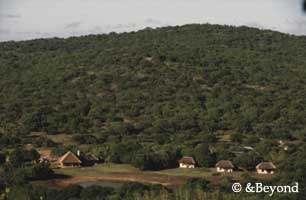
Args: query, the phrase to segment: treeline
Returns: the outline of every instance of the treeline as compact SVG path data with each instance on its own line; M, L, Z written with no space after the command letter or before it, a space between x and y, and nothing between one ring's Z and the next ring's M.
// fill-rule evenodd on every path
M224 182L223 186L213 192L213 186L209 185L207 181L203 179L191 179L186 184L179 188L175 189L171 189L158 185L149 185L137 183L126 183L118 189L106 187L96 186L83 187L76 185L67 187L60 190L50 189L44 187L30 186L31 185L14 187L8 196L7 200L22 200L33 199L56 200L72 200L70 199L79 200L203 200L207 199L214 200L233 200L238 198L244 200L258 200L263 198L259 196L243 194L234 194L230 192L229 182ZM270 198L276 200L279 198Z
M40 154L34 149L29 150L22 148L12 149L10 152L0 152L0 183L4 186L8 187L21 184L27 183L31 180L42 180L46 179L53 178L54 174L53 170L50 167L48 163L44 163L40 161Z
M95 186L83 187L77 185L69 186L60 190L52 189L40 186L24 185L12 188L11 191L7 197L8 200L26 200L30 199L37 200L35 199L54 200L129 200L207 200L205 199L214 200L233 200L237 199L246 200L258 200L262 199L281 200L286 199L295 200L302 199L303 196L299 194L279 194L275 193L272 197L265 194L254 194L242 192L237 194L233 193L231 188L232 182L231 180L225 178L222 183L218 186L211 184L206 179L198 179L196 178L188 180L186 184L180 187L174 189L170 189L159 185L150 185L138 183L124 183L121 187L116 189L108 187ZM264 181L264 184L272 184L268 181ZM254 184L254 180L248 180Z

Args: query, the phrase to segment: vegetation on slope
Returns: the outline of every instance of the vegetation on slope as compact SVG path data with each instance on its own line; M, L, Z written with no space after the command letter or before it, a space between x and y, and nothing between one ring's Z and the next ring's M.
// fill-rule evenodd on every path
M37 40L22 42L8 42L0 44L0 89L1 93L0 132L5 133L28 133L32 131L46 131L50 133L97 133L107 135L119 135L123 136L145 134L169 136L182 133L192 135L204 132L213 133L219 130L233 130L241 133L256 134L266 137L286 138L295 136L297 132L304 132L306 117L305 106L306 69L305 49L306 37L295 37L269 31L262 31L245 27L240 28L208 25L188 25L181 27L163 28L155 30L145 30L135 33L113 34L64 39ZM151 61L147 57L154 57Z
M77 144L88 145L87 150L96 153L105 162L129 163L143 170L156 170L177 166L177 159L184 155L194 156L200 167L212 167L218 159L231 159L235 165L251 170L262 160L271 160L279 166L279 171L272 183L290 184L296 180L302 184L306 183L303 167L305 163L306 99L306 38L287 35L275 32L244 27L235 27L212 25L187 25L180 27L169 27L122 34L96 35L65 39L50 39L0 43L0 145L9 157L16 152L16 146L31 143L35 146L56 146L54 154L62 154L66 149L75 150L80 146L67 144L63 147L52 140L50 135L70 135ZM13 173L17 170L7 162L3 168ZM33 132L47 132L47 136L39 137L32 137ZM283 140L290 150L279 145L278 140ZM26 164L21 161L16 168L26 168ZM49 172L45 165L36 171ZM299 195L306 194L304 189ZM245 150L246 146L254 150ZM291 163L287 165L288 158Z

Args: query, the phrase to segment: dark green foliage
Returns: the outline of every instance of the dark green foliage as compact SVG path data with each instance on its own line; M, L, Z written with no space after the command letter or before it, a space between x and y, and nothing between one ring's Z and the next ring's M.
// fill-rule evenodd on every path
M31 143L36 147L56 147L59 145L50 139L46 137L39 137L37 138L29 138L29 143Z
M103 187L97 186L90 186L92 187L83 188L81 192L80 197L83 200L91 200L96 199L103 200L107 199L108 196L115 193L114 189L112 188Z
M264 156L266 153L267 152L277 152L279 149L279 145L276 141L270 140L263 140L263 141L256 143L256 150L259 154Z
M34 149L26 150L27 149L17 148L11 152L9 156L9 160L11 164L15 167L19 167L23 165L24 163L29 162L36 162L40 158L40 154Z
M134 199L132 198L135 193L142 195L141 196L146 192L158 192L165 187L161 186L162 185L149 185L138 183L125 183L121 188L119 192L121 198L123 198L130 199L128 198Z
M2 134L0 134L0 147L13 147L21 143L21 139L16 136L12 135Z
M39 163L25 169L26 177L27 179L36 180L42 180L49 179L53 178L54 174L53 170L50 169L48 164L40 163Z
M239 166L248 170L255 170L256 165L263 161L264 161L263 157L259 155L255 152L250 152L241 155L235 158L234 162L235 166Z
M58 157L62 156L69 151L73 152L75 154L78 152L76 151L80 149L76 148L78 147L74 145L70 145L64 146L60 145L55 148L53 148L51 154L52 152L52 155L56 156L60 156Z
M223 177L221 182L220 185L220 190L223 192L229 192L229 193L233 191L231 186L232 186L233 181L231 177Z
M6 154L2 152L0 152L0 165L4 164L6 161Z
M142 150L142 149L138 150L134 155L133 154L130 163L131 161L131 164L138 168L142 170L157 170L169 168L177 167L178 163L177 162L181 157L180 151L176 149L168 148L163 147L165 148L164 149L157 151L153 149L146 149Z
M209 149L209 147L207 143L202 143L197 145L194 150L194 154L197 164L201 167L213 167L216 162L216 157Z
M254 145L256 144L261 140L257 137L259 136L252 135L250 136L246 139L245 143L249 145Z
M202 135L201 136L200 140L201 139L203 143L215 143L219 140L218 139L214 134L205 133Z
M77 185L72 185L67 187L58 194L55 199L58 200L68 200L74 198L79 198L82 190L82 187Z
M231 138L230 138L233 143L241 143L243 139L243 135L238 133L233 133L232 135L231 133Z
M116 199L129 200L134 200L135 195L143 196L145 192L149 192L157 196L162 190L170 194L171 190L158 185L148 185L137 183L126 183L117 191L112 188L96 186L85 187L85 188L76 185L63 188L60 190L56 190L48 188L29 185L24 185L13 187L12 186L11 191L8 196L8 200L42 200L40 199L49 200L112 200Z
M193 179L189 179L184 186L188 191L193 192L197 189L201 189L199 190L204 191L208 192L211 189L210 182L204 179L198 178L191 178Z
M306 161L306 146L305 144L301 144L297 150L298 151L292 152L288 152L287 154L291 156L285 157L285 159L281 163L278 170L279 172L278 177L280 184L286 185L294 184L292 183L298 182L299 184L299 192L296 196L296 199L302 199L305 197L306 193L306 175L305 171Z
M113 34L64 39L54 39L0 43L0 74L4 74L0 81L0 126L3 133L26 134L32 131L45 131L51 134L62 132L68 133L95 134L130 136L145 134L171 135L180 133L184 134L213 133L219 130L231 130L244 134L254 133L266 137L288 138L298 131L305 129L306 120L305 101L306 60L304 46L306 42L305 37L296 37L270 31L265 31L244 27L239 28L213 25L187 25L180 27L170 27L153 30L148 29L134 33ZM159 143L164 143L168 140L162 139ZM91 140L86 142L96 142Z
M7 169L8 166L6 166L6 169L7 176L12 176L12 178L8 177L6 177L10 179L7 179L6 178L6 182L9 186L11 184L15 185L19 185L21 183L26 183L26 181L41 180L45 180L50 179L54 177L54 173L52 169L51 170L48 164L40 163L38 164L34 164L29 166L25 166L20 168L17 168ZM11 179L15 179L13 180L9 180Z
M10 42L0 43L0 148L14 148L29 142L30 132L38 132L74 134L73 139L80 144L89 144L90 148L97 149L100 158L106 162L129 163L143 170L154 170L175 167L180 156L194 156L200 166L213 166L218 159L231 159L235 165L251 170L261 161L275 159L281 175L274 183L286 183L298 180L305 189L305 159L306 101L306 38L287 35L275 32L244 27L236 27L213 25L193 25L170 27L153 30L147 29L137 32L129 33L76 37L65 39L58 38L20 42ZM13 186L10 199L37 199L38 195L47 196L52 200L61 199L78 199L87 194L94 196L99 189L92 188L84 192L82 188L74 186L57 193L24 185L28 178L37 179L52 173L47 166L37 165L38 154L34 151L17 148L9 154L9 162L2 165L5 184ZM122 188L120 193L114 194L114 199L157 190L147 185L132 184ZM226 199L232 180L225 178L221 184L219 199ZM77 145L58 145L53 154L62 155L68 150L77 151ZM34 146L57 146L46 138L42 137L33 139ZM200 185L201 190L207 190L205 180L193 180L188 183L191 188L195 185ZM281 139L291 143L285 153L276 141ZM242 148L246 144L255 149L246 151ZM302 199L306 192L302 190L296 199ZM106 189L101 189L107 195L112 193Z
M91 135L77 135L72 138L80 144L94 144L101 143L104 141L99 141L95 136Z
M3 174L2 181L3 181L5 185L9 186L16 185L22 185L26 183L26 173L24 169L25 168L17 168L10 163L5 163L3 167Z

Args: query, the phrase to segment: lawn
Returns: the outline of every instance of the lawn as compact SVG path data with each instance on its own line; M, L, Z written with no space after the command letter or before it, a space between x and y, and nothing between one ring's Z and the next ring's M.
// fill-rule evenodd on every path
M173 176L185 176L192 177L207 178L211 176L214 171L213 169L200 168L188 169L174 168L176 169L169 169L153 172L154 173L166 175Z
M61 174L72 176L79 176L84 175L93 176L101 174L112 173L130 173L141 172L141 171L135 168L130 165L126 164L113 164L107 163L109 164L102 164L90 167L75 168L57 169L54 170L56 173Z
M215 184L219 184L223 177L230 177L238 181L242 179L241 175L243 172L224 173L220 174L215 172L217 171L213 168L206 168L184 169L177 168L173 169L169 169L157 171L142 171L133 167L133 166L126 164L111 164L101 164L91 167L74 168L58 169L54 169L57 174L67 175L71 177L68 178L46 181L45 184L54 187L64 187L68 185L81 183L84 182L137 182L155 184L161 184L167 186L174 186L176 187L185 184L189 178L204 178L211 181Z
M102 164L91 167L73 168L59 169L55 169L55 173L62 174L72 176L98 176L102 174L119 173L126 173L154 175L180 176L188 177L209 178L211 177L214 172L216 172L214 168L203 168L185 169L177 168L173 169L169 169L157 171L142 171L130 165L126 164L113 164L107 163L109 164ZM241 173L242 172L233 172L235 173L227 174L222 174L222 176L228 176L236 178L240 177Z

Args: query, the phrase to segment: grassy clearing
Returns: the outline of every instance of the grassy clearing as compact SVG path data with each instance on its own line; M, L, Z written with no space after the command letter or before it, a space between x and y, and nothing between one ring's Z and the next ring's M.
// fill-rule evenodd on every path
M211 181L214 184L219 184L223 177L229 177L236 181L242 180L242 172L238 172L217 174L214 168L206 168L184 169L177 168L158 171L142 171L133 167L133 166L126 164L101 164L91 167L77 168L55 169L55 173L59 174L71 176L70 178L66 179L61 179L49 181L45 181L44 183L49 186L54 187L59 187L59 188L74 184L85 182L137 182L155 184L161 184L167 186L176 187L185 184L189 178L204 178ZM250 171L250 175L254 175L256 174Z
M61 174L72 176L80 176L84 175L89 176L98 176L99 174L114 173L133 173L138 172L140 173L141 171L135 168L130 165L124 164L100 164L102 165L97 165L92 167L76 168L56 169L55 170L56 173Z
M57 143L70 144L75 144L77 143L73 140L72 135L64 134L58 134L54 135L47 135L48 138Z
M158 171L142 171L130 165L126 164L102 164L91 167L77 168L55 169L55 173L62 174L70 176L97 176L105 174L116 173L142 174L150 176L162 175L171 176L193 177L202 178L209 178L214 174L212 173L216 172L214 168L206 168L184 169L177 168L173 169L169 169ZM233 172L235 173L227 174L221 174L221 176L228 176L232 177L236 179L240 177L241 176L241 172Z
M214 173L216 173L216 172L215 168L201 168L187 169L183 169L178 168L174 169L169 169L155 172L153 173L159 174L171 176L180 176L198 178L212 179ZM236 180L242 179L241 178L241 176L242 172L234 172L232 173L220 173L220 176L225 177L230 177L235 179Z
M174 169L171 169L163 170L155 172L153 173L159 174L173 176L185 176L192 177L207 178L211 176L214 171L213 169L196 168L192 169L183 169L178 168Z

